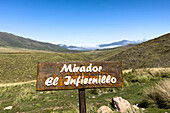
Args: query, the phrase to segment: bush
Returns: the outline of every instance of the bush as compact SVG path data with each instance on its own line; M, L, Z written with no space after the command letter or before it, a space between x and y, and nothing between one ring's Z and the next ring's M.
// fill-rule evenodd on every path
M161 77L166 78L170 78L170 74L166 73L165 73L161 75L163 76Z
M149 80L147 76L143 75L144 76L138 77L138 81L141 83L145 83L149 81L147 80Z
M89 90L89 93L97 95L98 93L98 89L93 89Z
M170 79L165 79L167 80L162 81L155 86L153 86L150 88L145 89L143 95L143 102L140 104L143 105L145 107L151 106L152 107L157 107L166 109L170 109Z

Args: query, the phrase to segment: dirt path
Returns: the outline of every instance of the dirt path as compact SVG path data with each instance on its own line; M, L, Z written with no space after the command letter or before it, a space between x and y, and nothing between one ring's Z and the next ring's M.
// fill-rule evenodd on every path
M33 80L31 81L22 82L12 83L0 84L0 87L12 86L25 84L36 82L36 80Z
M12 83L0 84L0 87L12 86L25 84L32 83L34 82L35 84L36 80L33 80L31 81L22 82ZM146 68L146 70L148 70L156 72L161 71L165 71L169 73L170 73L170 68ZM130 70L123 70L123 73L126 73L132 71L132 69L128 69ZM142 69L135 69L138 70L144 70Z

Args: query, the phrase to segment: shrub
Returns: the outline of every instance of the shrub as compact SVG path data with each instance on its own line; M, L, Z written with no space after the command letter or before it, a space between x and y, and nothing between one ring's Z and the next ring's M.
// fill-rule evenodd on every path
M167 80L162 81L155 86L153 86L144 90L143 97L143 101L141 105L145 106L145 107L149 106L153 107L157 107L166 109L170 109L170 79L165 79Z
M89 93L97 95L98 94L98 90L96 89L92 89L88 91L90 92Z
M170 74L166 73L165 73L161 75L163 76L161 77L166 78L170 78Z
M148 77L144 75L140 77L138 77L138 81L141 83L145 83L148 82Z

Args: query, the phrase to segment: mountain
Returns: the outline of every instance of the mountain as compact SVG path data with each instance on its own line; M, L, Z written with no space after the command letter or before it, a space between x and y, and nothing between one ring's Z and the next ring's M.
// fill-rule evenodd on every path
M144 42L140 44L138 44L128 49L121 51L116 54L110 54L108 53L106 58L105 58L101 60L110 61L122 61L123 67L125 69L136 68L140 68L157 67L170 67L170 33L169 33L167 34L166 34L157 38Z
M121 40L123 41L119 41L107 44L100 44L99 47L106 48L108 48L116 46L125 46L131 44L137 44L143 42L141 41L133 41L125 40Z
M136 45L134 44L129 44L129 45L117 47L108 49L99 49L92 51L86 52L87 55L88 53L91 58L91 60L96 61L104 61L117 54L130 48Z
M8 33L2 32L0 32L0 47L11 47L24 48L26 49L41 50L53 51L58 52L65 52L69 51L69 50L65 48L58 45L48 43L36 41L31 39L18 36Z
M107 44L102 44L94 46L95 45L89 46L68 46L63 44L59 44L59 45L64 47L70 50L74 50L89 51L99 49L106 49L113 48L121 46L125 46L131 44L138 44L142 42L143 41L136 41L122 40L123 41L119 41Z

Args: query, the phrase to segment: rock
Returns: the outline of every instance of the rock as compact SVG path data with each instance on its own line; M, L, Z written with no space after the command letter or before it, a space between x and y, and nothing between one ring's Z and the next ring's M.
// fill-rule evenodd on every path
M101 106L98 110L97 112L100 113L111 113L113 111L107 106Z
M114 97L116 98L112 98L112 104L114 108L118 111L123 112L125 112L129 109L131 109L131 106L129 102L121 97Z
M140 108L144 111L146 109L142 108Z
M101 89L100 91L99 89L99 93L102 93Z
M12 106L7 106L9 107L6 107L2 110L10 110L14 107Z
M92 98L95 98L95 96L92 96Z
M139 109L140 108L135 105L131 106L135 109Z
M33 76L29 75L30 78L33 78L31 77Z

